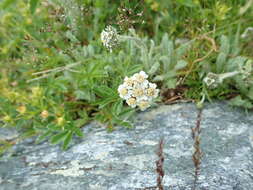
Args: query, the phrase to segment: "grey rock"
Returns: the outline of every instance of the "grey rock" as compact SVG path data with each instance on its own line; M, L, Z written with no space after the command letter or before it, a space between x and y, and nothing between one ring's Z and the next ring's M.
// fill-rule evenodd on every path
M194 174L194 166L192 161L193 145L190 129L196 125L197 110L194 104L178 104L169 106L161 106L139 114L136 117L134 130L119 128L110 134L103 128L95 123L91 123L83 128L85 138L81 140L76 140L66 152L62 151L59 146L51 146L46 142L36 145L30 140L22 142L14 146L11 152L4 155L0 161L0 190L78 190L139 190L156 186L155 160L158 160L156 153L158 141L163 136L165 140L164 150L164 165L165 175L163 181L166 190L189 190L193 188ZM253 116L251 112L247 114L241 109L233 109L224 103L214 103L205 106L202 115L201 130L201 148L203 152L200 174L196 189L201 190L249 190L253 188Z
M13 140L17 138L19 134L16 129L12 128L0 128L0 141L6 141L6 140L8 141Z

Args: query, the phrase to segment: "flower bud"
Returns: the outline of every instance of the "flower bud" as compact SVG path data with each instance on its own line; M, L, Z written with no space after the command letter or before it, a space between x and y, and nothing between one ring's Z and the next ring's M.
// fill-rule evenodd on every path
M46 110L45 110L41 112L40 116L44 119L46 119L49 115L48 111Z
M26 111L26 106L21 106L17 108L17 110L20 114L24 114Z
M62 125L64 122L65 121L63 117L58 117L56 120L56 121L58 125Z

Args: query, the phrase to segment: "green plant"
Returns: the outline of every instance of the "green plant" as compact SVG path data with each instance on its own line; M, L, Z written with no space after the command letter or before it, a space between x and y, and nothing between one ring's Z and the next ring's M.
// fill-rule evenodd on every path
M248 109L253 108L252 99L253 101L252 92L253 87L252 84L252 66L253 62L252 59L239 55L240 51L239 44L239 31L234 39L230 39L226 36L221 36L220 41L221 44L218 56L214 64L211 62L206 62L201 66L203 66L201 75L208 73L204 80L208 87L225 89L224 88L230 89L233 88L239 90L230 101L231 105L244 107Z
M33 135L39 136L38 142L48 139L53 143L62 143L64 150L68 147L73 136L82 136L81 128L86 124L95 120L111 132L117 126L132 127L131 117L137 111L127 107L117 92L125 77L129 77L143 70L149 75L149 80L161 89L160 103L167 98L162 92L175 91L182 86L186 87L184 97L202 102L206 99L225 99L230 98L233 105L251 108L253 91L252 82L252 61L250 47L252 39L245 37L241 43L248 48L240 48L239 39L241 32L250 26L252 18L252 8L246 6L245 1L206 1L196 0L192 1L184 0L171 1L163 0L159 1L149 0L142 1L86 0L72 0L68 1L52 0L43 1L33 0L2 0L0 4L0 120L2 127L15 127L20 131L22 138L29 137ZM109 24L118 29L119 45L110 53L103 46L99 39L101 31ZM217 88L210 89L202 82L209 72L213 73L214 78L218 78ZM1 142L1 151L15 143ZM215 47L217 39L221 41L220 49ZM241 22L241 30L237 30L237 24ZM237 31L237 36L232 34Z

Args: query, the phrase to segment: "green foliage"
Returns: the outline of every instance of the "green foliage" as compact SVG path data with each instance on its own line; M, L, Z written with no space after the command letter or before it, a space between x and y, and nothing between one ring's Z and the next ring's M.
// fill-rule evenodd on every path
M34 13L38 3L39 3L39 0L30 0L30 10L32 14Z
M109 131L115 130L115 126L132 127L132 117L136 111L126 106L118 96L117 89L126 76L130 76L142 70L149 74L149 80L156 83L162 92L172 88L177 88L179 84L190 87L185 93L186 98L197 100L201 99L201 90L211 98L225 99L229 94L232 98L231 104L248 108L252 108L253 95L252 76L252 60L240 46L239 41L242 31L250 25L253 17L251 8L245 9L245 1L221 1L182 0L172 1L162 0L158 1L150 0L139 1L89 0L49 0L45 1L33 0L2 0L0 4L0 120L2 127L16 127L22 134L22 139L34 135L38 136L37 142L48 140L54 144L61 144L64 150L68 148L74 136L83 137L81 128L86 124L95 120ZM103 47L100 41L100 33L108 23L116 26L126 42L122 43L117 49L110 53ZM246 73L226 80L219 88L213 90L207 89L203 84L202 79L209 71L220 74L237 70ZM209 55L211 47L209 43L200 39L202 35L207 36L220 45L217 52L213 52ZM0 142L0 153L13 144L9 142ZM244 6L243 14L238 10ZM237 23L241 23L239 30Z
M212 62L205 62L203 65L202 72L208 73L209 72L220 73L220 77L224 73L235 72L239 72L236 76L226 79L225 80L220 87L213 96L217 97L217 93L221 93L225 89L234 89L231 92L235 91L236 97L231 99L231 105L243 107L247 109L253 108L252 100L253 100L252 92L253 86L253 73L252 67L253 61L249 58L244 56L240 56L239 53L241 50L238 45L239 37L239 31L235 36L229 37L222 35L220 38L220 47L219 52L216 59L215 64L212 64Z

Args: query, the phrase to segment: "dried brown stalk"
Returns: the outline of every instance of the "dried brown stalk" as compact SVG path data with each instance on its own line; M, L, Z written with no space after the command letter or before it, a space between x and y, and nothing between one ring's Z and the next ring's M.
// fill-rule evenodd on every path
M197 120L195 128L192 128L192 137L194 141L194 150L195 148L193 155L192 154L192 158L194 165L195 169L194 174L194 179L193 190L197 189L196 188L196 187L200 173L200 169L202 154L203 156L200 146L201 139L200 136L201 130L200 125L201 121L202 109L199 109L198 116L197 115Z
M164 140L162 137L159 142L158 148L157 155L159 159L156 161L156 165L157 179L157 188L160 190L164 190L163 184L162 182L164 175L163 165L164 161L163 149L164 147Z

